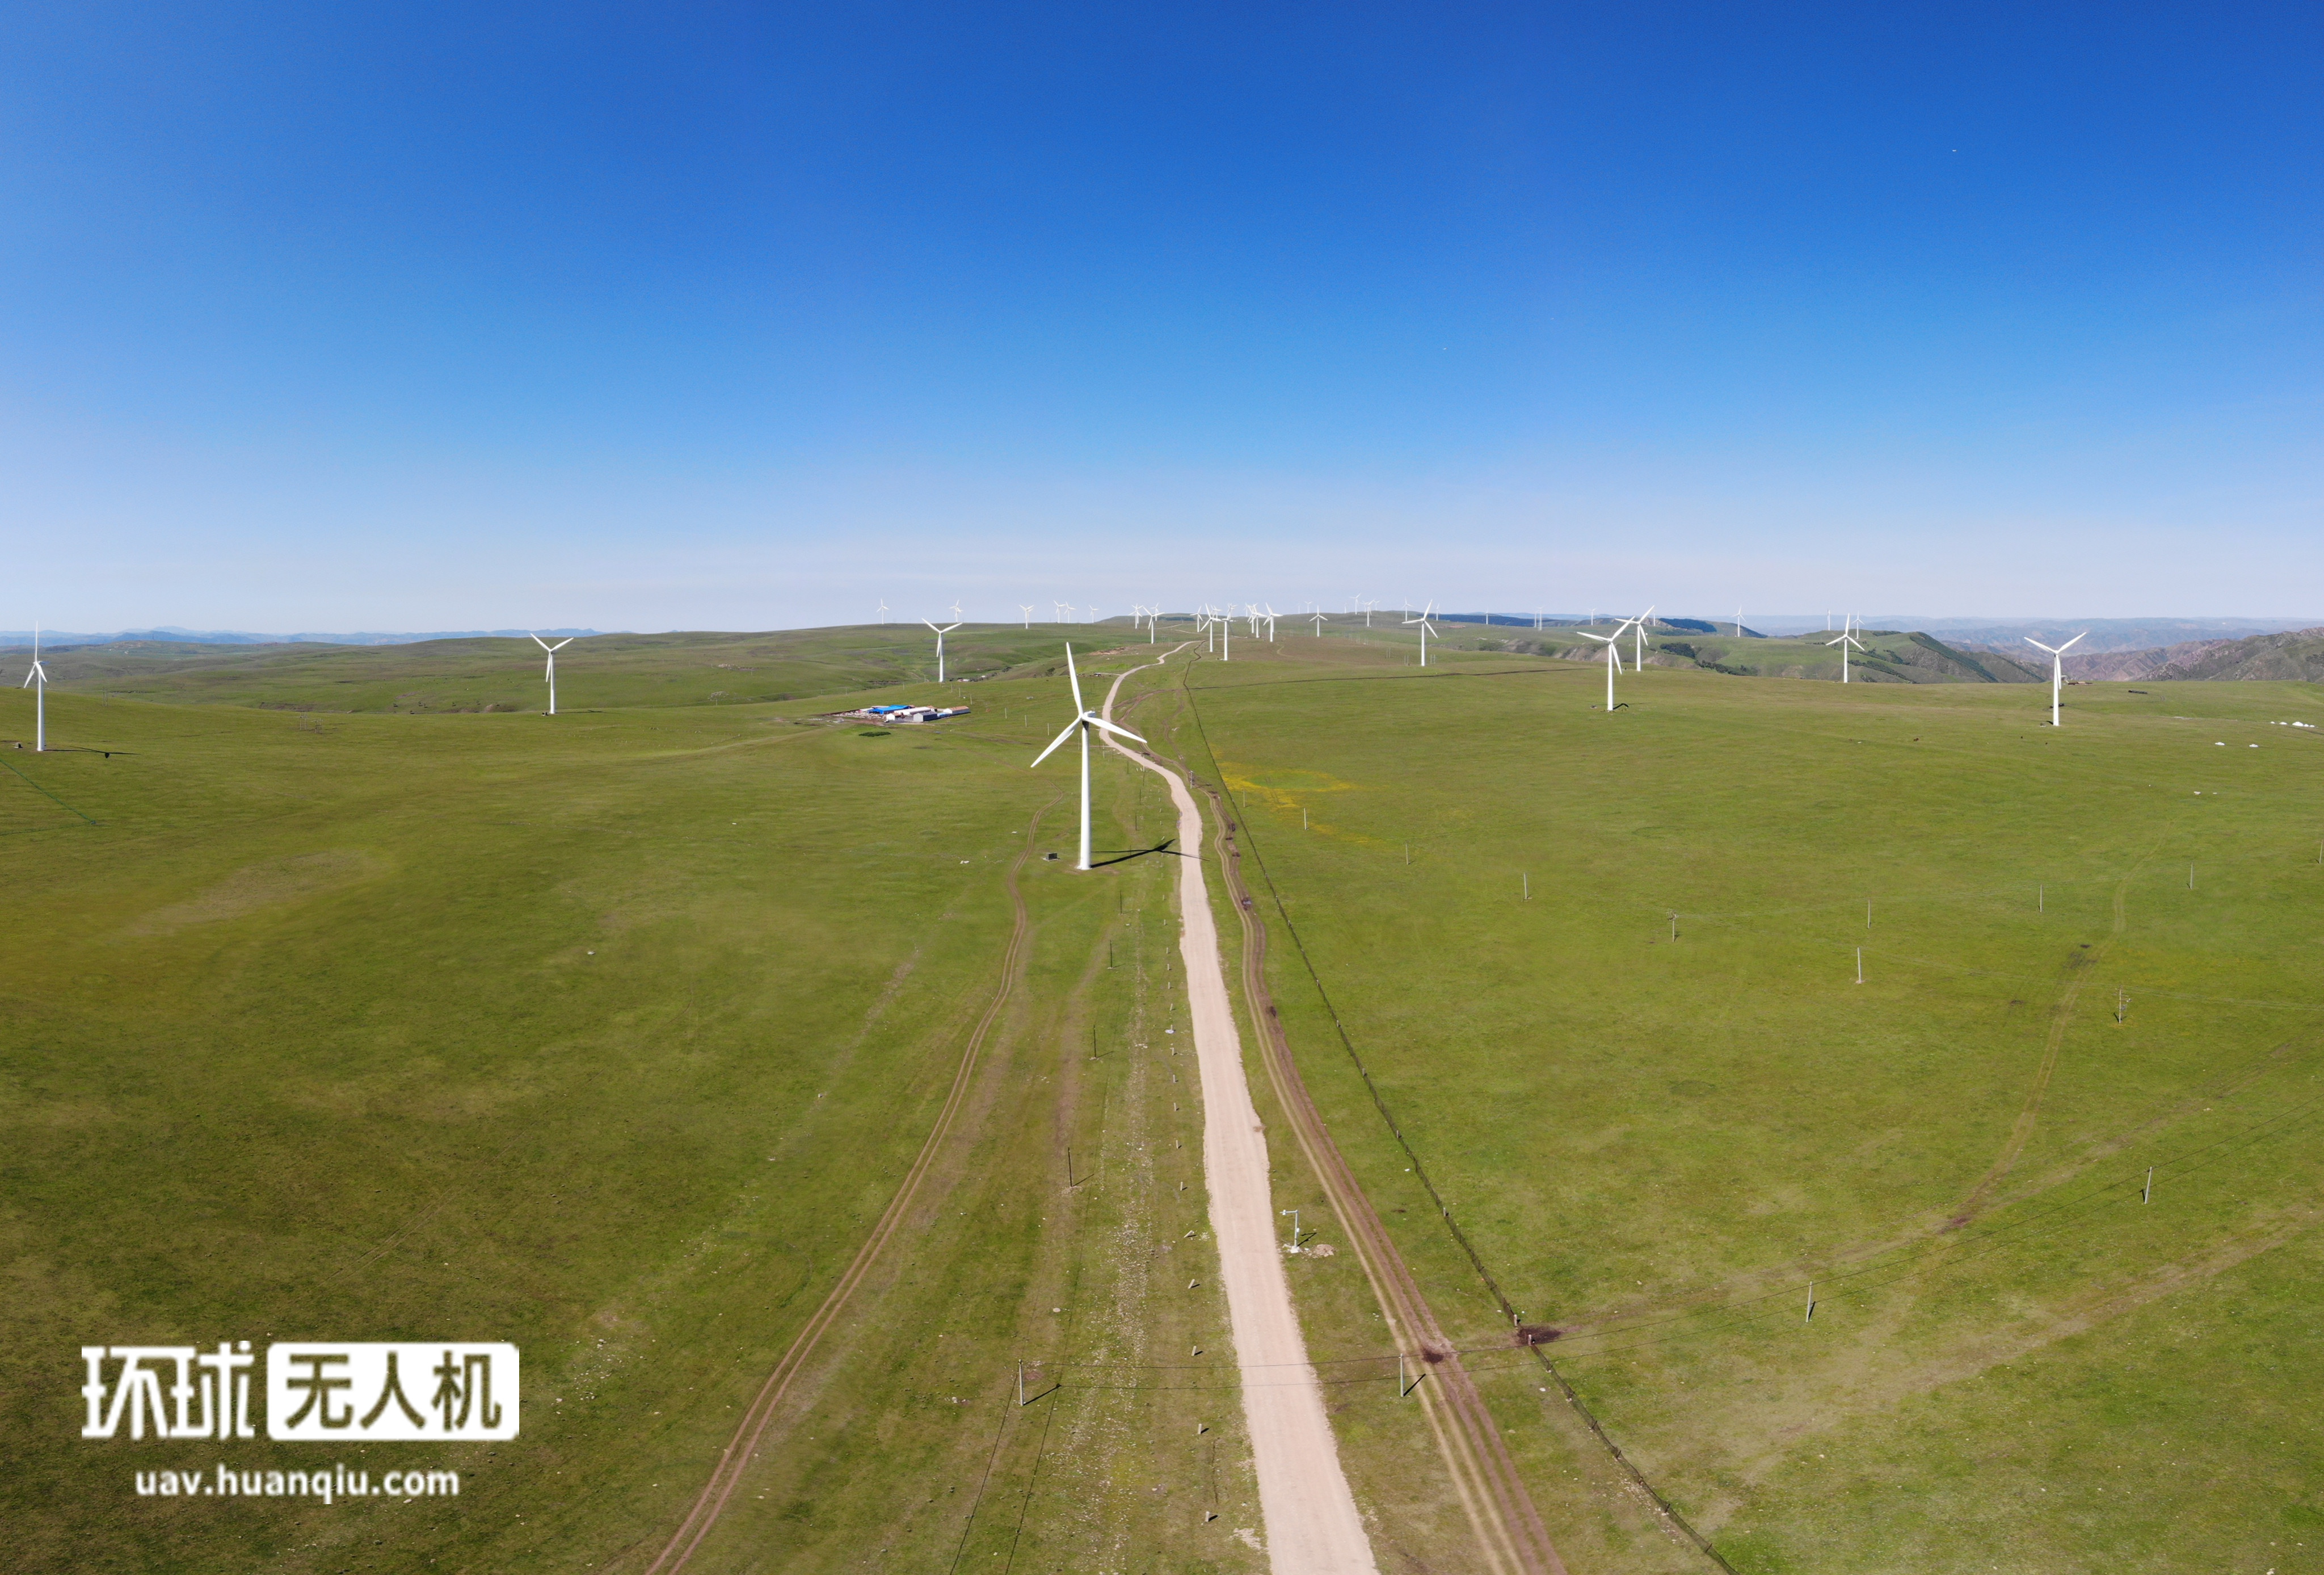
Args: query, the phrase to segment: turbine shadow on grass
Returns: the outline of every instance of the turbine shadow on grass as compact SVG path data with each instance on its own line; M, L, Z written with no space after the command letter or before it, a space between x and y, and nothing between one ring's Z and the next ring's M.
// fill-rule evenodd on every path
M1109 858L1093 860L1091 868L1096 869L1159 853L1168 853L1172 856L1183 857L1186 855L1173 849L1171 845L1176 838L1168 838L1149 848L1131 850Z

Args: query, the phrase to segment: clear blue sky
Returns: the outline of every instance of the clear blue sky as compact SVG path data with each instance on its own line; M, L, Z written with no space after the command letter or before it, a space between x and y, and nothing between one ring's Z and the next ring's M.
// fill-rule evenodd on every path
M133 6L83 0L9 8L0 32L0 523L9 538L0 626L403 629L485 626L764 627L963 606L989 618L1036 603L1433 597L1451 607L1883 608L1969 614L2324 613L2319 451L2324 23L2313 5L1695 6L398 5Z

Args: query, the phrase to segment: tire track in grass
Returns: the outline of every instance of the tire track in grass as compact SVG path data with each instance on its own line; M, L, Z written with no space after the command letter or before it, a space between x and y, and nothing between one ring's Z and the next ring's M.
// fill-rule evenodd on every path
M1529 1575L1564 1575L1564 1568L1526 1491L1499 1430L1462 1361L1456 1345L1444 1335L1379 1215L1344 1160L1301 1079L1264 976L1266 931L1243 879L1233 820L1217 788L1186 771L1184 779L1206 794L1213 805L1217 845L1231 901L1242 923L1242 978L1269 1082L1311 1168L1345 1228L1400 1349L1420 1360L1434 1386L1415 1389L1489 1568ZM1151 769L1167 771L1160 763L1141 759Z
M2111 926L2107 937L2091 948L2087 955L2069 959L2070 976L2052 1010L2050 1027L2032 1088L2001 1151L1985 1174L1971 1187L1956 1213L1956 1221L1964 1221L1982 1210L1995 1189L2007 1177L2038 1125L2041 1108L2055 1072L2080 990L2112 944L2126 932L2126 900L2131 883L2156 850L2151 847L2124 875L2114 891Z
M1001 963L999 986L964 1046L950 1091L909 1171L853 1260L773 1369L737 1427L695 1504L644 1575L674 1575L685 1566L718 1520L800 1371L910 1212L918 1188L931 1168L973 1085L982 1049L1021 977L1031 925L1018 878L1032 851L1041 819L1058 800L1053 799L1033 816L1023 846L1003 877L1013 911L1013 928Z

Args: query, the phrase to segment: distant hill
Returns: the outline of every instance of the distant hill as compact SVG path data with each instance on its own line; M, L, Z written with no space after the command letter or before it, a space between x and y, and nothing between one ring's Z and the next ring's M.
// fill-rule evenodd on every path
M2324 627L2316 627L2219 643L2176 656L2146 676L2160 680L2280 680L2324 681Z
M2172 664L2193 659L2205 652L2240 642L2226 640L2205 640L2186 641L2165 647L2126 651L2110 650L2084 655L2079 649L2064 657L2064 670L2070 678L2085 681L2139 680L2153 677L2161 668Z
M601 631L577 628L419 632L305 632L277 634L224 631L195 631L168 626L147 630L88 634L51 629L39 631L42 649L130 642L240 646L309 644L337 646L393 645L456 639L523 638L535 631L547 638L597 636ZM0 646L31 646L33 631L0 631Z
M208 643L132 640L61 649L45 661L53 689L177 704L219 704L298 711L432 713L538 710L546 703L542 652L521 631L516 635L372 645ZM577 711L597 706L721 705L783 700L925 682L936 677L935 639L925 628L892 624L752 633L610 634L577 639L558 655L559 709ZM1084 651L1122 640L1122 628L971 624L946 637L947 675L954 681L973 681L1058 659L1068 639ZM11 652L0 683L21 679L24 652Z
M1840 681L1842 677L1842 658L1826 632L1789 639L1726 633L1701 634L1689 628L1681 639L1658 630L1647 642L1647 663L1661 666L1692 666L1729 675ZM1858 637L1866 650L1849 657L1848 676L1851 681L1873 683L2025 683L2047 680L2048 672L2001 653L1957 649L1922 631L1860 631ZM1561 631L1545 631L1537 640L1510 642L1512 650L1537 649L1569 659L1603 661L1603 646ZM1633 649L1626 639L1623 654L1627 663Z
M2241 639L2298 628L2307 620L2153 617L2130 619L2022 620L1907 619L1886 616L1869 621L1885 626L1912 628L1929 632L1956 649L1973 647L2009 653L2025 652L2030 659L2047 660L2024 642L2027 636L2055 647L2080 633L2086 636L2075 649L2082 654L2149 649L2193 641Z

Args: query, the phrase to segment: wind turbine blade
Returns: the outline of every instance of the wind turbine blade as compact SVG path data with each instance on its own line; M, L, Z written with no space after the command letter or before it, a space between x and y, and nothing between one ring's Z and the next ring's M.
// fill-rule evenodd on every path
M2058 655L2061 653L2063 648L2052 648L2043 643L2030 637L2024 637L2028 643L2034 644L2039 649L2054 655Z
M1051 754L1070 739L1083 724L1083 719L1077 716L1041 753L1030 766L1037 767Z
M1142 744L1148 741L1091 713L1085 719L1090 725Z
M1577 629L1573 632L1580 633L1583 637L1604 643L1610 643L1618 637L1618 633L1615 636L1600 636L1585 630Z
M1086 708L1083 702L1078 684L1077 672L1069 641L1065 648L1070 681L1076 715L1086 714Z
M2064 650L2069 649L2081 639L2086 637L2089 631L2085 631L2081 633L2078 634L2057 649L2061 656Z
M552 653L556 650L563 649L567 645L572 643L572 636L559 641L557 646L548 648Z
M545 641L542 641L537 633L529 633L529 637L533 639L536 644L541 647L545 650L554 649L548 646Z

